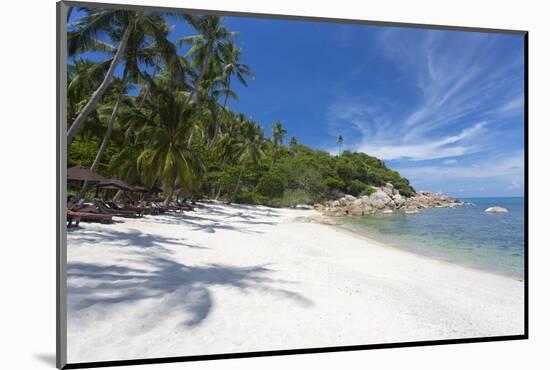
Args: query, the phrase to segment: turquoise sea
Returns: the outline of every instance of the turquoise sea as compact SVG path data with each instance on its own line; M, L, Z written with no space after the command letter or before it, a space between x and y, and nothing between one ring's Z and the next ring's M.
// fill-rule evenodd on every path
M516 277L523 278L524 272L524 198L516 197L514 198L465 198L461 200L471 204L454 208L441 208L423 209L417 214L407 215L401 212L360 217L345 218L342 227L399 248L447 261ZM484 213L485 209L492 206L499 206L507 208L509 212L501 214Z

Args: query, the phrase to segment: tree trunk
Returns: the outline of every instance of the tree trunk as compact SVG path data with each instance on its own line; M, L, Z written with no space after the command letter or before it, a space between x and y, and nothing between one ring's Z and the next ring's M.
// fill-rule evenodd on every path
M228 99L230 88L231 79L229 77L227 85L227 90L228 90L225 97L223 107L225 108L227 104L228 100Z
M190 149L192 145L193 135L193 131L191 131L189 136L187 144L187 148Z
M214 135L208 147L209 148L211 148L214 144L217 138L218 132L219 123L219 119L217 117L215 124ZM223 106L223 110L224 112L228 101L229 92L228 92L227 92L225 97ZM229 91L230 87L230 83L231 81L232 80L228 79L227 86L228 91Z
M215 199L216 200L218 200L221 194L222 189L222 185L221 183L222 181L220 177L219 186ZM227 155L225 155L223 160L221 169L223 173L227 162Z
M132 122L126 131L124 140L122 148L127 147L125 146L129 144L130 136L134 128L135 124L136 121L132 121ZM137 110L141 110L145 102L149 92L149 85L145 86L145 91L143 96L138 107L137 106ZM156 62L154 71L152 77L153 81L155 79L158 69L158 62L157 64Z
M174 191L174 189L176 185L177 180L176 178L168 190L167 196L166 197L164 201L164 206L168 206L172 198Z
M112 81L116 68L123 56L128 40L133 28L134 23L131 20L125 31L121 40L117 51L105 76L103 81L97 89L92 95L89 101L80 113L76 118L67 132L67 147L70 146L79 128L96 106L98 102Z
M244 163L241 168L236 186L233 197L233 202L235 199L240 186L241 179L245 168L245 167Z
M108 144L112 131L116 117L122 98L124 94L124 86L127 78L124 78L121 90L118 96L114 107L108 122L106 131L93 163L90 169L91 171L95 171L101 162L103 156ZM82 188L81 192L84 193L89 183L85 182Z
M273 158L271 163L270 166L269 171L270 173L275 163L277 158L278 148L274 151L273 156Z
M163 206L168 206L172 198L173 194L173 188L170 188L168 191L168 192L163 204L165 205Z
M209 49L202 63L201 70L200 74L196 83L187 99L186 104L190 103L192 99L193 96L196 95L199 89L202 82L207 65L209 59L211 54L211 49Z

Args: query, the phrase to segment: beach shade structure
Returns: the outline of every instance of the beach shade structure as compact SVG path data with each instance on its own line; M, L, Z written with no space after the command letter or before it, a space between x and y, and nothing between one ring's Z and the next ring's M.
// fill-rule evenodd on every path
M133 187L121 180L114 178L110 179L105 179L97 184L97 188L108 189L120 190L129 191L133 191Z
M100 182L106 180L104 177L89 169L81 165L76 166L72 167L67 170L67 180L74 180L92 182Z
M136 184L132 186L132 190L133 192L148 193L158 193L162 191L163 190L156 186L151 187L147 187L140 184Z

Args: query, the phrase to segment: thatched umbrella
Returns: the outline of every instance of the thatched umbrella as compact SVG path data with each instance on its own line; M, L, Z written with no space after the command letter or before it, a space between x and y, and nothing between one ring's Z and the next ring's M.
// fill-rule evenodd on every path
M104 177L89 169L81 165L76 166L72 167L67 170L67 179L71 180L75 180L91 182L100 182L106 180Z
M115 178L111 178L113 179L105 179L98 184L97 186L98 188L109 189L121 190L128 191L132 191L133 189L132 187L123 181Z

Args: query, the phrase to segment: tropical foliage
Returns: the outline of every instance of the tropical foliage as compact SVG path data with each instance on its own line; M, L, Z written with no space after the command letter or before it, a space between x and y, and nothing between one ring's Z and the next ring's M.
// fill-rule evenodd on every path
M242 50L237 45L237 33L229 31L219 16L180 16L196 32L172 43L169 38L171 27L164 15L140 11L90 9L82 8L69 26L68 50L71 57L68 67L68 120L69 165L84 164L106 176L117 177L129 183L162 189L163 200L169 202L182 192L189 198L207 198L233 202L256 203L274 206L290 206L336 198L343 194L362 195L372 193L373 187L390 182L406 197L415 192L407 180L388 168L378 159L362 153L342 152L343 137L338 135L339 154L335 156L303 145L292 135L285 146L288 132L280 121L273 122L270 132L264 132L261 125L242 113L233 111L228 105L229 99L239 99L231 85L235 79L245 87L254 77L251 68L241 60ZM86 58L88 52L101 52L105 60L93 61Z

